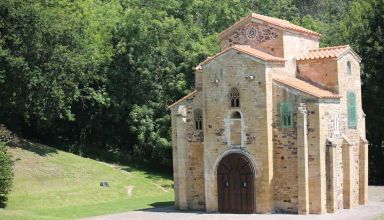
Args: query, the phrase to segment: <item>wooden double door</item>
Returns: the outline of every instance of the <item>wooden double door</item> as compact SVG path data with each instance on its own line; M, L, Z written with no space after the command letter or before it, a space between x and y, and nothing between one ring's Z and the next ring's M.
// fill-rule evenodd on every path
M254 187L254 173L251 165L249 161L246 157L240 154L234 153L226 156L220 161L217 172L218 196L218 207L220 212L235 213L255 213Z

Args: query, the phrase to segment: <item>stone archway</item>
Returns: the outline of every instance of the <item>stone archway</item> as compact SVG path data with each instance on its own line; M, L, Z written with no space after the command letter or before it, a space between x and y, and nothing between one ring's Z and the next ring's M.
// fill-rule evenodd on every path
M218 202L218 208L220 212L237 213L255 213L254 182L254 171L252 167L251 163L244 155L237 153L231 153L222 158L218 166L217 170Z

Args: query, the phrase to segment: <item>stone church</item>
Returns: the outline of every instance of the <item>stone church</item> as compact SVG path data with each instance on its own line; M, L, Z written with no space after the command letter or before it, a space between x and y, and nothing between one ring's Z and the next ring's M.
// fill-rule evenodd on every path
M365 115L362 109L360 66L361 58L347 45L319 48L320 34L280 19L256 14L250 14L219 34L221 51L216 55L209 57L195 68L195 90L171 105L173 157L175 197L175 206L182 210L204 210L208 212L251 213L283 213L314 214L331 213L367 203L368 173L368 144L365 138Z

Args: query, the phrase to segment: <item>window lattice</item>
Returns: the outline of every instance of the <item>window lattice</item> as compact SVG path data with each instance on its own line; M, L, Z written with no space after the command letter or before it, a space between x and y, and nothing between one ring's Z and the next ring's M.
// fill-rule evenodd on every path
M240 107L240 96L239 92L236 88L232 88L230 91L229 97L230 99L231 107Z
M289 128L292 127L293 123L293 108L292 103L288 102L281 102L280 105L280 121L281 127L285 128Z
M194 119L195 129L198 130L202 130L203 124L202 117L202 113L201 109L196 109L194 112Z
M352 92L348 92L347 97L347 102L348 120L348 127L351 128L356 128L357 124L357 112L356 99L356 95Z

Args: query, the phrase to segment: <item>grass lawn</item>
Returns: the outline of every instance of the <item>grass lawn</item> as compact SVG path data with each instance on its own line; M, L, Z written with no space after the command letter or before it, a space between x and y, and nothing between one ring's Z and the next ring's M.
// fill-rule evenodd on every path
M23 140L19 147L9 148L15 162L15 175L13 189L10 195L8 206L4 209L0 209L0 219L69 219L120 212L173 204L173 183L170 176L161 175L131 168L117 166L81 157L45 146L35 144ZM109 181L110 187L105 188L98 185L104 180Z

